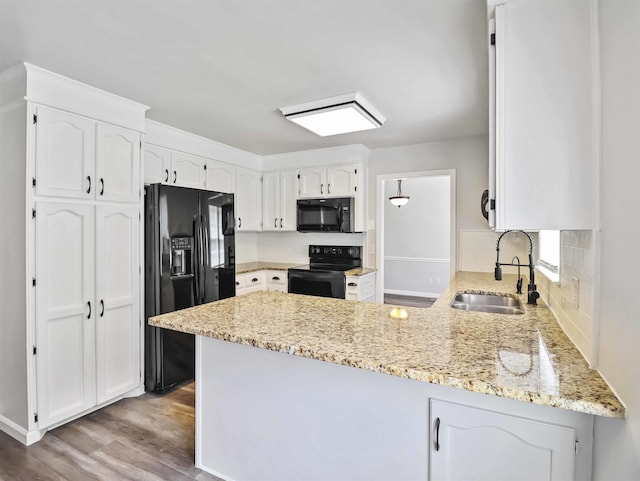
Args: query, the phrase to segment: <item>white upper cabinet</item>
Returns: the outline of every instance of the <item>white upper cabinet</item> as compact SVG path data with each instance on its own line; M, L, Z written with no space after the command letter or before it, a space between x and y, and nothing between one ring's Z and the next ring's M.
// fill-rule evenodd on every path
M164 149L146 144L144 148L144 183L147 184L161 183L168 184L170 175L171 165L171 154L169 150Z
M82 199L93 199L124 202L138 202L140 191L140 133L43 107L36 107L36 193L40 196L46 196Z
M598 136L597 131L597 67L598 63L597 8L595 0L569 2L522 0L496 6L494 11L495 29L495 46L490 47L491 104L490 109L490 199L495 199L495 212L490 212L490 221L496 229L589 229L594 227L594 173L597 169Z
M140 134L107 124L98 124L96 134L96 175L97 185L96 198L109 201L137 202L140 194Z
M326 196L326 186L327 182L326 177L326 167L316 167L312 168L299 169L299 198L317 198Z
M205 161L206 177L205 185L207 190L228 193L235 193L236 183L236 167L227 164L208 159Z
M509 481L516 479L524 481L550 481L573 480L575 472L575 452L576 432L574 428L494 412L463 405L431 399L430 481L482 480Z
M335 165L324 167L318 167L299 169L299 198L343 197L348 196L356 196L358 192L359 177L358 172L359 164L347 164L343 165Z
M40 196L50 196L85 199L92 199L96 188L95 169L95 122L85 118L38 106L34 120L36 124L36 168L37 176L36 193Z
M237 169L236 190L235 202L236 218L236 230L241 231L262 231L262 176L260 172L238 167Z
M263 231L296 231L296 213L297 209L296 202L298 189L297 187L298 183L297 170L286 170L288 171L270 172L263 173Z
M358 164L350 164L346 165L331 166L327 167L327 196L332 197L337 197L354 196L357 194L358 184Z
M169 173L169 179L168 183L172 185L202 189L205 188L205 159L177 152L171 152L171 169Z

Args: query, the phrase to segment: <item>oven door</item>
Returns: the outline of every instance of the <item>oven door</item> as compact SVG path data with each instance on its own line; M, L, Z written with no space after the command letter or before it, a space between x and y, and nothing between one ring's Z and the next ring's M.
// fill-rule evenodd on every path
M345 299L345 277L343 272L335 271L304 271L288 270L288 292L291 293Z

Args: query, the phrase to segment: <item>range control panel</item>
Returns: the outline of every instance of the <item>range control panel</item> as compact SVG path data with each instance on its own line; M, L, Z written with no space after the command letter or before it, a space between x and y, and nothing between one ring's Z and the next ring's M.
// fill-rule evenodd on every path
M335 257L359 259L361 256L361 246L329 246L309 245L309 258L319 257L326 258L331 257Z

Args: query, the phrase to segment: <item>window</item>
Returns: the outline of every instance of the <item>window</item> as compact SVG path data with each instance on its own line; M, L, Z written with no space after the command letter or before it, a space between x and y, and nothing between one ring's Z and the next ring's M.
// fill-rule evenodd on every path
M556 282L559 280L560 250L560 231L547 231L543 230L538 232L538 267L552 280Z

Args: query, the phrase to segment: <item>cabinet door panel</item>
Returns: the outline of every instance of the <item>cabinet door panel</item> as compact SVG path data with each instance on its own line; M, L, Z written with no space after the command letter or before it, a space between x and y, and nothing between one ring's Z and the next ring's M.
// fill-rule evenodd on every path
M96 191L96 199L129 202L137 202L140 190L140 134L110 125L98 124L96 134L96 176L97 180Z
M280 215L279 228L283 231L295 231L297 227L296 223L297 207L296 201L297 199L298 187L297 170L285 171L280 172Z
M228 193L235 193L236 175L236 168L230 165L209 160L206 160L206 190Z
M356 193L356 185L357 177L356 173L357 165L334 166L327 167L327 195L332 197L349 196L354 196Z
M144 153L144 184L163 183L169 183L170 173L170 152L166 150L150 146L145 146Z
M236 229L244 231L258 231L262 230L262 190L261 173L247 169L238 168L237 173L236 215L237 219Z
M204 164L204 159L198 158L184 154L173 152L171 154L171 168L169 182L172 185L195 188L201 189L205 187Z
M279 176L278 172L267 172L263 174L263 231L274 231L279 230L280 212L279 205L280 207Z
M536 481L548 480L555 481L574 479L574 462L575 429L517 417L443 401L431 400L430 480L476 480L509 481L514 479Z
M314 198L326 196L326 170L324 167L317 168L300 169L299 198Z
M140 382L140 331L139 298L139 225L138 208L133 206L98 206L96 218L96 352L97 374L97 402L102 402L122 394L138 386Z
M36 172L37 178L36 191L37 195L88 199L93 198L96 185L94 172L95 158L95 122L69 114L39 107L37 111L36 138Z
M67 204L39 203L36 207L37 214L36 231L36 312L37 376L39 427L44 428L81 412L95 405L95 374L94 323L96 308L94 301L94 218L92 206Z

